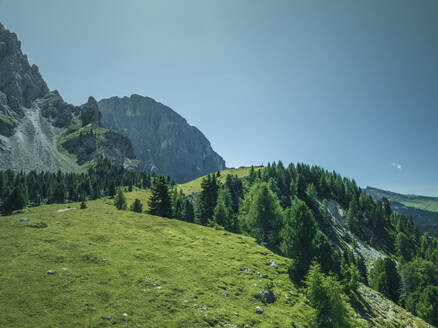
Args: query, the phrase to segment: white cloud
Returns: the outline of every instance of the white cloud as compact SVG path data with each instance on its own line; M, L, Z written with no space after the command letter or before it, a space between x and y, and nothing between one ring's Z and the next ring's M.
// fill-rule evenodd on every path
M403 166L403 165L399 163L393 162L391 165L395 167L396 169L401 170L402 170Z

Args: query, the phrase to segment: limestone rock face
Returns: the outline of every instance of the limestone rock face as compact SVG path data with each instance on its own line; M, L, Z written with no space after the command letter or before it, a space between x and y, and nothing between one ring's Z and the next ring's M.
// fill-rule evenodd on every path
M82 124L85 125L90 124L99 125L100 121L100 114L97 101L92 97L88 97L88 102L80 107L81 116Z
M102 99L98 104L101 115L101 122L104 127L118 132L126 136L131 140L136 157L140 162L144 169L148 171L155 171L169 176L179 183L188 181L209 173L224 169L225 163L221 156L214 152L208 140L197 128L189 125L185 119L168 107L150 98L137 95L132 95L131 97Z
M30 107L34 99L44 96L49 91L47 86L42 78L36 65L30 66L27 57L21 51L21 44L18 40L16 34L8 31L0 24L0 91L7 96L7 105L15 111L20 111L21 106Z

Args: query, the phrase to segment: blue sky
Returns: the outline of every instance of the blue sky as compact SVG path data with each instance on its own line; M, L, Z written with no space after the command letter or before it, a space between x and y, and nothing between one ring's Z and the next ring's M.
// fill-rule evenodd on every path
M169 1L61 0L0 0L0 21L9 29L17 33L31 62L37 64L51 89L58 89L66 101L77 105L85 102L90 94L98 99L135 93L151 97L171 107L204 133L230 166L265 164L269 161L300 162L317 165L353 178L362 186L370 185L399 192L438 195L438 36L438 2L434 0L410 1L401 0L337 1L200 0Z

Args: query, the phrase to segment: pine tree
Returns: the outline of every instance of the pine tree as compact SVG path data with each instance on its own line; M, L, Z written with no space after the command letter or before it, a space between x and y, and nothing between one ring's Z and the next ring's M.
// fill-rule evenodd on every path
M294 280L299 281L303 279L316 253L316 240L317 226L313 214L307 206L302 200L296 198L292 201L291 208L286 211L284 218L283 226L280 234L281 238L280 251L281 249L282 254L293 259L293 263L290 268L290 272L291 276Z
M232 204L231 195L227 189L220 190L216 206L214 212L213 221L217 224L225 228L224 230L233 231L235 226L234 219L235 221L233 211L231 206Z
M21 188L21 186L17 186L10 192L9 192L4 201L2 205L2 214L4 215L8 215L14 211L17 210L24 208L25 204L25 197L23 192Z
M397 303L399 297L400 291L400 277L397 271L394 261L389 258L379 258L375 263L373 268L370 272L370 284L372 288L382 293L386 297Z
M185 199L183 210L183 220L189 222L194 222L195 215L194 212L194 208L192 203L189 199Z
M279 242L279 235L283 214L278 198L269 187L266 182L253 184L242 203L239 213L239 221L242 231L256 238L259 243L266 243L267 246L273 249L277 249Z
M120 188L119 188L115 197L114 203L115 207L119 210L126 210L127 208L127 201L122 189Z
M305 281L307 296L312 307L316 309L317 317L317 327L332 328L341 328L354 327L355 325L354 321L351 317L350 311L342 293L342 289L338 282L329 276L326 277L321 271L319 265L312 265L310 268Z
M149 213L155 215L163 217L172 217L172 207L171 200L169 194L169 190L168 183L165 177L160 175L155 179L151 189L151 194L148 205L149 205Z
M218 191L219 187L216 179L216 175L212 174L214 175L209 175L202 180L201 185L201 191L198 197L197 204L198 213L197 214L200 224L205 225L207 224L209 220L213 218L214 212L216 205L218 195Z
M130 205L130 210L134 212L141 213L142 211L143 206L142 205L141 201L139 199L135 199L134 203Z

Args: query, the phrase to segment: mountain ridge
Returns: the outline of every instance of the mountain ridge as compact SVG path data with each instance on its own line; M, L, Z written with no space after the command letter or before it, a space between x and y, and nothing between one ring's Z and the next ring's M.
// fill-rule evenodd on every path
M83 171L86 165L100 156L105 157L130 168L163 173L180 182L189 180L225 168L225 162L211 147L210 143L198 128L189 125L185 119L170 108L150 98L137 95L121 98L115 97L97 102L93 97L89 97L87 103L77 106L65 102L57 90L50 91L36 65L31 65L21 50L21 44L16 34L0 25L0 169L56 171L60 169L66 171ZM117 99L131 99L152 104L154 122L144 125L133 135L118 128L118 124L101 124L108 121L106 116L101 110L98 105Z
M407 194L407 195L372 187L367 186L365 190L375 200L380 200L384 197L388 199L392 208L396 211L404 215L412 217L413 221L419 228L421 232L427 232L436 237L438 237L438 197L424 196L412 194Z

